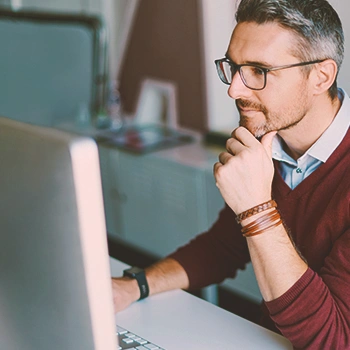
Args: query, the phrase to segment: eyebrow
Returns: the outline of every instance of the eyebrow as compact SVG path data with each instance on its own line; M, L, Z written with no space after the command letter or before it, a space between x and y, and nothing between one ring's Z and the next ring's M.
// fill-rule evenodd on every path
M256 66L258 66L264 68L270 68L274 66L269 63L261 61L247 61L243 64L250 64ZM228 53L226 53L225 56L228 60L232 62L232 63L237 65L237 63L233 61L230 57Z

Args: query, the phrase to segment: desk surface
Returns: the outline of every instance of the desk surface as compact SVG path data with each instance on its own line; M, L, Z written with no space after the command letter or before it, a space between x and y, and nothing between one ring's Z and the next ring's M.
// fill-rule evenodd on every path
M135 303L125 310L117 314L116 319L117 324L169 350L188 349L192 350L221 349L240 349L249 350L264 349L268 350L279 349L292 349L290 342L283 337L205 301L181 290L177 290L159 294ZM110 258L111 276L121 276L123 269L128 266L116 259Z

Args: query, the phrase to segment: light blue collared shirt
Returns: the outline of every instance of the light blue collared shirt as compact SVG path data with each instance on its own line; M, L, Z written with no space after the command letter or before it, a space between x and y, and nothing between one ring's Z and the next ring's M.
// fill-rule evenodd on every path
M295 160L284 151L282 145L282 140L278 135L274 138L272 146L272 157L281 163L280 172L282 177L288 186L293 189L297 186L308 176L327 160L339 145L345 136L350 125L350 100L348 95L340 88L338 92L342 105L339 111L331 124L322 135L299 159Z

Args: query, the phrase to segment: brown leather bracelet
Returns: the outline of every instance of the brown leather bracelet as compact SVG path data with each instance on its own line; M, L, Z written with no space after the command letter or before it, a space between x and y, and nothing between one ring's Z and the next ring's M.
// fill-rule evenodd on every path
M270 201L265 202L247 210L241 213L236 216L236 222L239 224L244 220L247 218L264 211L274 207L276 208L277 207L277 203L273 200L268 200Z
M263 229L257 231L253 233L246 233L242 235L247 238L249 237L252 237L260 234L264 232L268 229L269 229L279 226L281 223L282 225L282 220L280 219L275 223L274 223L267 227Z
M282 222L280 215L276 208L273 209L273 210L267 213L256 220L244 226L241 230L241 233L242 231L244 237L251 237L262 233L269 229L270 229L277 226L281 224Z
M241 231L243 232L241 233L246 233L246 232L254 230L260 226L264 225L264 224L272 222L278 220L276 219L280 219L280 215L278 211L276 210L273 211L267 215L265 215L247 225L244 226Z

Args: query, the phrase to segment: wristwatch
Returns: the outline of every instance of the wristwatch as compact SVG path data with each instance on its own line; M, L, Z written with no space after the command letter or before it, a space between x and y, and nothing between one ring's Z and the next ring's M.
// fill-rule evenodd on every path
M146 279L145 272L143 269L136 267L132 267L123 271L123 276L132 278L137 280L138 285L140 290L140 296L139 300L146 298L149 294L149 287Z

